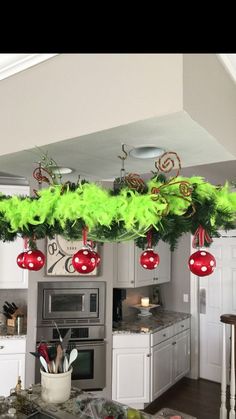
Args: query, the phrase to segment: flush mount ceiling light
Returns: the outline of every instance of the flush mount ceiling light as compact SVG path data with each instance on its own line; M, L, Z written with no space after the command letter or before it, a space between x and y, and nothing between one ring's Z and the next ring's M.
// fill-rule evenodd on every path
M61 167L55 166L50 168L53 174L58 174L58 175L62 174L60 175L65 174L69 174L73 172L73 169L65 167Z
M143 159L154 158L161 156L165 151L164 149L151 145L144 145L146 146L141 146L135 147L131 150L130 150L129 154L131 157Z

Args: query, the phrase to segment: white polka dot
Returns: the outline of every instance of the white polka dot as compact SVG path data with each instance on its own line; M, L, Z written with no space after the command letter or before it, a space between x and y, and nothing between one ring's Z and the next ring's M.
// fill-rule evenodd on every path
M143 254L144 256L147 255L147 252L144 252Z
M87 255L88 253L87 249L86 251L85 249L83 252L84 255Z
M206 266L202 266L201 269L201 271L206 272L207 271L207 267Z
M24 263L22 263L22 267L25 267Z
M79 262L79 258L77 256L75 259L75 262L79 263L77 262Z
M28 254L32 254L32 251L30 250L29 249Z
M156 268L158 264L157 263L153 266Z
M214 266L215 264L213 260L211 261L210 262L210 266Z
M31 261L29 264L29 267L34 267L34 265Z
M95 263L96 259L95 258L91 258L91 262L94 263Z
M19 262L22 260L19 258L16 260Z
M206 252L202 251L199 253L203 256L206 256Z
M190 265L193 265L194 264L194 260L192 258L190 261Z
M82 268L82 270L85 270L83 271L87 270L87 266L83 265Z
M146 268L147 268L147 265L144 264L143 267Z
M42 259L41 256L38 256L37 259L39 261L43 260Z
M152 262L155 260L153 259L155 258L151 257L148 259Z

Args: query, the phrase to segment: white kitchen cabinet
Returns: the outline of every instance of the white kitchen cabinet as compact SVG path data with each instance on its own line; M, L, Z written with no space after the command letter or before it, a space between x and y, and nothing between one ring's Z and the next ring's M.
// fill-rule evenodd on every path
M150 350L149 335L142 335L139 334L135 335L122 335L113 337L113 363L112 386L112 399L138 409L143 408L144 404L149 402L150 396Z
M0 395L9 396L10 392L10 389L15 387L19 376L21 377L22 385L23 389L25 385L25 357L26 339L11 339L0 339Z
M174 361L173 368L173 384L187 374L190 368L190 331L188 330L186 331L181 333L175 336L174 335L173 346L173 363Z
M20 253L24 250L22 238L18 238L13 242L4 242L0 241L0 258L1 262L0 267L0 289L7 289L28 288L28 270L19 268L16 262L16 259L19 253ZM0 191L5 195L29 195L29 186L7 185L0 185Z
M127 404L135 408L142 409L144 408L145 403L150 403L162 394L176 382L189 372L190 366L190 319L185 319L151 334L121 334L113 335L113 359L112 382L112 399L119 402Z
M143 250L137 247L133 241L129 241L127 242L117 243L114 247L115 256L114 254L115 266L114 279L113 286L116 288L132 288L155 284L159 284L170 281L171 275L171 253L168 244L160 241L156 247L154 247L154 251L158 253L160 258L160 264L153 270L144 269L139 262L140 256Z
M151 355L152 359L151 378L151 401L154 400L163 393L176 382L188 373L190 366L190 319L185 319L174 324L174 325L152 334L151 339Z

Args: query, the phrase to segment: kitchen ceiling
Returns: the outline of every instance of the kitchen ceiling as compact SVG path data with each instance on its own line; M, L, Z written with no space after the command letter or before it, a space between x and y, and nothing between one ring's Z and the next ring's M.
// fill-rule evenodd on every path
M113 179L120 175L121 161L118 157L121 153L121 144L126 144L126 150L130 151L134 146L151 145L163 148L168 151L176 151L180 157L183 167L187 167L203 165L212 165L218 162L232 162L225 164L230 173L227 177L231 176L231 169L236 163L236 156L227 151L217 140L198 124L186 113L186 112L182 111L177 113L148 119L79 137L66 140L43 146L43 151L53 158L59 166L73 168L73 173L63 177L67 180L76 181L79 175L90 180L96 180ZM0 156L0 176L7 173L24 177L28 179L32 179L32 172L40 158L40 151L35 148L11 154ZM0 54L0 79L2 79L52 57L57 54ZM155 159L137 159L130 157L124 162L127 172L147 173L154 169ZM232 78L236 81L236 54L218 54L219 58L230 73Z
M43 151L55 160L59 166L74 168L74 173L64 176L66 180L76 181L79 175L90 180L101 180L112 179L120 175L121 161L117 155L122 155L121 148L122 143L126 144L126 150L130 151L134 146L147 145L154 145L163 148L168 151L176 151L180 157L183 167L188 167L234 160L236 157L226 150L217 140L190 118L185 111L166 116L153 118L133 123L75 138L43 146ZM19 175L30 179L40 156L40 151L36 148L19 152L0 156L0 165L1 171ZM128 157L125 163L127 172L146 173L155 169L154 165L155 159L137 159Z

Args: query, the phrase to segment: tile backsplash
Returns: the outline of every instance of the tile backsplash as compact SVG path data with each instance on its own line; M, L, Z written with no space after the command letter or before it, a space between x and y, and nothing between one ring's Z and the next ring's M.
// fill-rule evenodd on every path
M10 303L14 302L17 306L23 308L25 313L26 313L27 309L27 289L4 289L0 290L0 313L3 309L4 301L8 301Z

